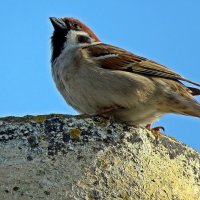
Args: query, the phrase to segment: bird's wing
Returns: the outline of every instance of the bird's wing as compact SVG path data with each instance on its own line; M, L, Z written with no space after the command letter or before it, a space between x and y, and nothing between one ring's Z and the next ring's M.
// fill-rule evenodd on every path
M191 81L185 78L166 67L162 65L150 60L136 55L123 49L117 47L102 43L98 43L95 45L89 45L85 47L81 47L87 49L88 52L92 58L92 59L97 60L102 68L114 70L119 70L146 75L160 77L169 79L174 80L180 80L185 81L192 84L200 87L200 84Z

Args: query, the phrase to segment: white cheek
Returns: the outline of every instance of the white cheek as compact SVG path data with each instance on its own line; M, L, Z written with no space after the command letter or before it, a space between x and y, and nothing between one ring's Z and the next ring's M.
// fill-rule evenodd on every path
M89 37L89 36L86 32L80 31L79 31L70 30L67 35L66 38L66 42L64 44L64 48L70 49L70 48L83 46L86 44L80 44L77 40L77 35L84 35ZM94 42L93 38L92 40L91 38L91 43Z
M67 48L65 47L70 48L76 45L77 44L76 33L75 35L74 31L69 31L66 37L66 40L64 44L64 48Z

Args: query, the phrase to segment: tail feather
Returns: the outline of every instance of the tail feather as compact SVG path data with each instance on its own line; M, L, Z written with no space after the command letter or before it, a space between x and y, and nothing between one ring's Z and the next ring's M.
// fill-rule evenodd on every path
M196 117L200 118L200 104L198 102L194 101L188 101L183 104L179 106L181 107L177 107L176 112L177 113L184 115L187 115Z
M200 95L200 89L195 88L191 87L186 87L193 93L190 93L194 96Z

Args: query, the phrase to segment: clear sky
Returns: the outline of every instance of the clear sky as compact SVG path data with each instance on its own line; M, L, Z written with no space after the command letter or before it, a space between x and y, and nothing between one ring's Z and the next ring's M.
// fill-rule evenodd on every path
M48 18L51 16L59 17L68 16L76 18L81 20L91 27L104 42L119 46L142 56L149 58L167 66L175 71L192 80L200 83L200 11L200 0L189 1L177 0L162 1L158 0L151 1L147 0L128 0L124 1L110 0L103 0L99 1L89 0L85 1L81 0L55 0L41 1L37 0L33 1L21 0L0 0L0 58L1 62L0 71L0 116L5 116L12 115L17 116L56 113L74 114L76 113L71 107L66 104L61 96L56 89L51 77L50 60L50 37L52 32L52 28ZM167 115L160 120L156 125L160 125L164 126L166 130L166 134L174 137L186 144L200 151L200 119L176 115Z

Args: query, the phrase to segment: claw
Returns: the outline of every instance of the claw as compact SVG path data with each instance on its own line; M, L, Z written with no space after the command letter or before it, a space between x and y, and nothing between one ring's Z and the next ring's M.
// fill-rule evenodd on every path
M113 117L114 116L110 116L103 114L99 114L95 116L99 118L101 123L106 124L108 127L111 123L112 125L115 121Z
M151 124L147 124L145 128L152 132L152 133L156 138L157 139L163 137L162 134L163 133L159 131L162 130L164 133L165 131L164 127L160 126L152 128L151 129Z
M100 112L97 112L96 116L102 118L104 122L109 122L107 123L111 124L115 122L114 118L112 114L112 112L117 111L115 110L122 108L119 106L112 106L110 107L101 108L99 111Z
M151 131L156 131L160 132L161 129L163 132L165 132L165 128L163 126L159 126L157 127L151 128L151 124L147 124L145 128Z
M162 130L162 132L165 132L165 128L161 126L157 126L159 127L155 127L150 130L161 132L159 131Z

